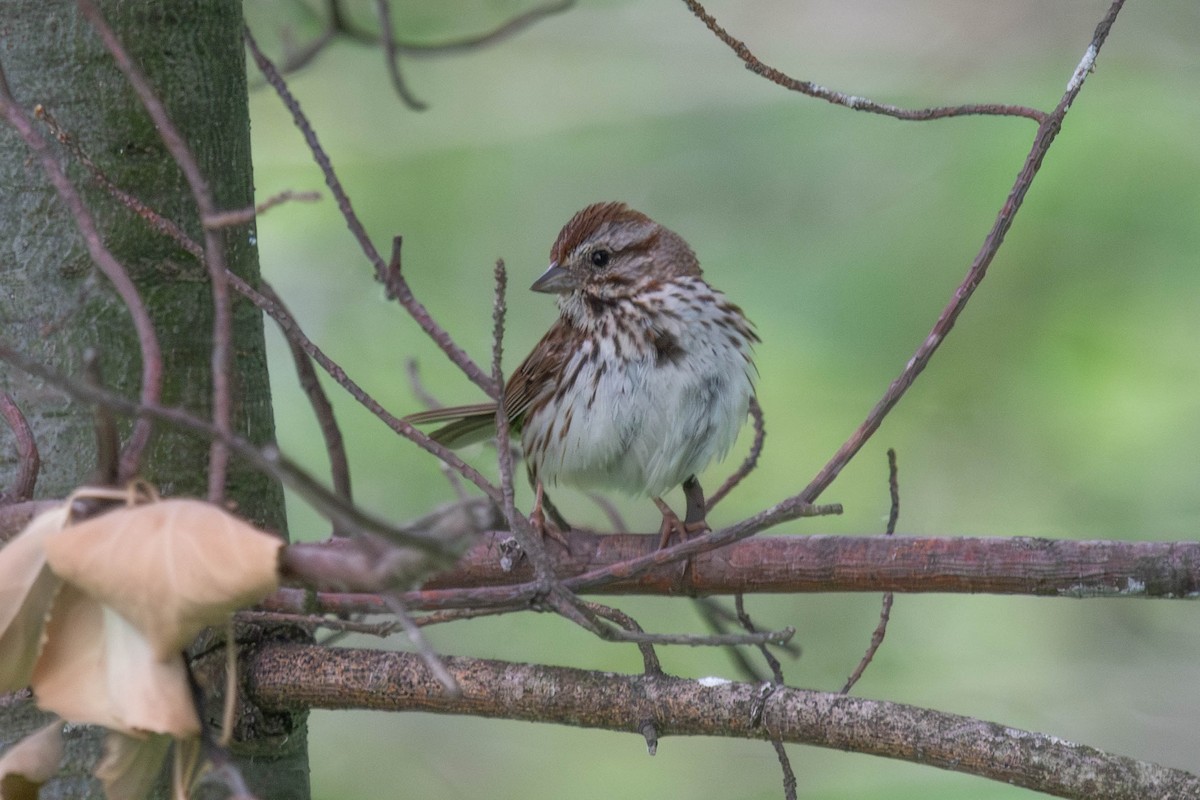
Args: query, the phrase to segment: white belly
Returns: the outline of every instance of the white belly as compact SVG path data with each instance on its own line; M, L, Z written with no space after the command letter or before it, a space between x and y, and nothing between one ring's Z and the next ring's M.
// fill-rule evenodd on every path
M719 309L684 309L683 318L657 319L654 325L672 336L682 352L666 359L647 343L646 333L636 331L616 336L623 357L618 360L612 339L588 338L573 355L562 373L564 381L576 374L557 406L561 414L538 413L527 418L523 433L526 452L542 452L533 467L537 477L549 485L562 483L580 488L613 488L632 495L660 496L727 453L745 422L753 389L749 334L731 337L727 328L717 329L711 323ZM529 444L544 436L545 448L531 448ZM599 341L601 350L596 358L590 353ZM563 432L562 420L571 419Z

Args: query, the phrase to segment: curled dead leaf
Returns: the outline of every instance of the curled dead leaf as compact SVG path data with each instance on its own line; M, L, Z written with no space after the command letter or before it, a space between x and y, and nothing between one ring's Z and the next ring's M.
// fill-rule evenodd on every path
M146 732L170 734L180 738L200 733L200 727L183 659L178 652L168 659L159 658L144 635L114 611L69 583L64 585L53 605L46 631L46 641L30 680L38 706L72 722L94 724L135 736L144 736Z
M48 538L45 546L49 565L56 574L116 611L146 635L159 659L168 659L178 653L205 626L220 624L235 610L259 601L278 586L278 557L283 541L260 531L218 507L197 500L171 499L116 510L67 528Z
M45 620L61 582L46 565L45 542L48 536L59 531L66 524L69 508L64 504L35 517L22 531L0 550L0 692L15 691L27 686L41 646Z

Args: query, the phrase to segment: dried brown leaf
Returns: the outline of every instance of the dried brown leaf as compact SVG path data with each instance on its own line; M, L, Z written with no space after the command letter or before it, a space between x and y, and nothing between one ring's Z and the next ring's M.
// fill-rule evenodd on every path
M39 787L56 773L63 756L62 722L58 720L24 738L0 757L0 800L37 800Z
M15 691L27 686L41 645L45 619L61 582L46 566L45 545L46 537L64 527L69 507L65 504L36 516L22 531L0 550L0 692Z
M196 500L173 499L120 509L65 529L46 541L48 561L55 573L117 611L147 636L159 658L171 658L205 626L220 624L235 610L255 603L278 587L278 557L282 540L258 530L216 506Z
M46 631L46 641L33 672L32 685L38 705L72 722L94 724L136 736L151 733L167 733L180 737L198 734L200 727L181 654L162 660L143 634L117 613L69 583L62 587L52 609Z

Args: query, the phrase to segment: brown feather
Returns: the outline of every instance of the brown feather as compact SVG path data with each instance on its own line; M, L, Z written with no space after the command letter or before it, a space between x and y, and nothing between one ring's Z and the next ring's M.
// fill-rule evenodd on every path
M630 209L622 202L604 202L591 205L576 213L560 232L551 250L550 259L552 263L563 264L570 253L595 233L600 226L605 223L625 221L644 223L650 222L649 218L637 211Z
M548 385L554 385L554 375L560 375L570 354L574 339L573 332L560 318L538 343L530 354L512 374L506 385L505 404L508 413L511 435L520 435L524 415ZM444 422L449 423L429 434L431 438L448 447L455 449L481 442L495 435L494 419L495 403L480 403L471 405L433 409L408 415L403 420L415 425Z

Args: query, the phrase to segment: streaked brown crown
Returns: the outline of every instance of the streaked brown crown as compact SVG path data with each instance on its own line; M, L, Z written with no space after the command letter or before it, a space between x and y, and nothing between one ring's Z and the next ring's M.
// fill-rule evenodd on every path
M607 223L629 222L634 223L647 223L651 221L647 216L630 208L622 202L609 201L590 205L575 214L560 232L551 250L550 259L552 263L564 263L568 255L597 232L600 227Z
M622 296L632 296L653 286L658 281L688 276L700 277L701 271L696 256L682 237L620 202L592 204L576 214L561 231L551 250L551 264L571 276L568 285L591 296L611 299ZM595 261L597 253L602 253L603 262Z

